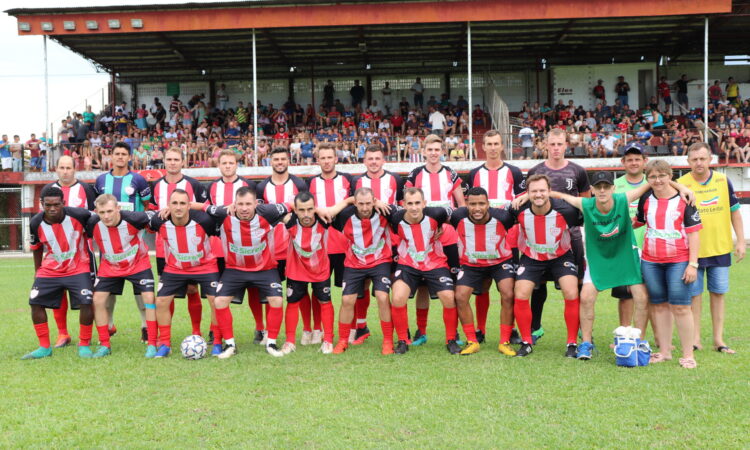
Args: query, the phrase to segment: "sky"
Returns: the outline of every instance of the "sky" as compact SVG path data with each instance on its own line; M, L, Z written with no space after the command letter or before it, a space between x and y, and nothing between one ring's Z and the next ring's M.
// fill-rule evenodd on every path
M2 51L0 61L0 90L6 100L4 107L0 109L0 135L5 134L11 137L17 133L23 141L28 140L31 133L41 134L45 129L50 130L50 125L45 120L44 54L42 36L18 36L17 19L0 12L0 47ZM54 124L54 134L69 111L83 112L87 101L96 113L101 106L103 93L106 102L109 77L108 73L98 73L92 63L53 41L48 39L49 121ZM0 11L4 11L15 8L33 8L60 7L60 0L3 0L0 4ZM158 2L148 0L86 1L67 0L64 7L148 4ZM183 3L187 1L160 1L157 3ZM200 0L189 0L196 3Z

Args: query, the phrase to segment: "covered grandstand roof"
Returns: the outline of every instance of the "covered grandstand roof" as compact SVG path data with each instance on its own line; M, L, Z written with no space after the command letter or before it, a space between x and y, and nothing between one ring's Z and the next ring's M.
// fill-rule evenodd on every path
M289 76L291 66L301 76L325 76L363 71L369 63L370 73L465 72L467 20L471 22L474 68L496 70L536 67L543 58L550 64L577 64L638 61L643 57L655 62L662 54L674 59L703 55L703 16L710 15L711 41L710 53L719 56L740 51L737 44L750 28L750 0L642 0L635 5L613 0L543 0L528 2L504 0L406 1L399 0L357 1L312 1L263 0L259 1L157 5L29 9L14 9L7 12L29 27L18 34L47 35L106 70L118 74L120 81L186 80L193 79L228 79L250 76L252 28L256 28L259 77ZM141 19L141 28L134 27L133 19ZM89 29L89 21L96 21L96 29ZM42 30L45 21L52 30ZM109 20L119 20L116 28Z

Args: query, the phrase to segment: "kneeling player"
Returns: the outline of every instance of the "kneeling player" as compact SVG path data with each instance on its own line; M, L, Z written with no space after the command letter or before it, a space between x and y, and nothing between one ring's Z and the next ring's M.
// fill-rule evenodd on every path
M52 349L50 343L46 309L60 309L62 293L67 290L71 308L80 310L79 356L89 358L93 356L90 347L93 317L92 302L92 276L90 269L89 253L87 249L85 224L90 215L89 211L81 208L64 207L62 190L53 186L46 186L40 194L43 211L35 215L30 222L30 243L34 254L35 280L29 296L33 323L39 342L39 348L25 355L22 359L38 359L52 355Z
M93 297L95 320L101 346L94 355L95 358L111 354L109 324L109 313L106 307L109 294L121 295L125 280L130 281L135 295L141 295L146 309L147 343L146 358L153 358L156 354L156 338L157 328L154 298L154 280L147 247L143 239L143 234L153 213L122 211L115 196L105 193L95 200L96 214L91 216L87 224L87 231L96 243L101 253L101 263L95 280Z
M513 291L515 276L513 255L506 241L507 232L515 223L515 219L506 209L490 208L487 191L480 187L473 187L467 193L467 206L454 210L449 220L459 235L458 243L461 263L461 270L457 276L455 296L460 320L467 338L467 346L461 351L461 355L468 355L478 352L480 347L475 331L473 314L470 304L470 297L475 290L482 292L487 278L491 279L496 283L501 296L501 319L499 352L509 356L514 356L515 352L510 346L510 338L513 326Z

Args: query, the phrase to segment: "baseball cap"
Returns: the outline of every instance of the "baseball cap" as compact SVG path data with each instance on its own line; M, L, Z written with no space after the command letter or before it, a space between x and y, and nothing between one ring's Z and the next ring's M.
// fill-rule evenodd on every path
M644 149L642 144L640 142L634 141L632 142L631 142L625 147L624 151L624 155L631 154L637 154L646 155L645 149Z
M600 183L606 183L610 185L614 185L614 177L612 172L600 171L594 174L591 181L591 185L596 185Z

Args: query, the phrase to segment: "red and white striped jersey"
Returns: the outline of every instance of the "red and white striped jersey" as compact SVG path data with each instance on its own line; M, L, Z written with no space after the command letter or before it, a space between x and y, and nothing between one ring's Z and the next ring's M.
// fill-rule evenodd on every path
M660 199L654 196L651 190L640 199L635 220L635 226L647 226L643 246L642 259L649 262L662 263L683 262L689 260L687 233L698 232L702 227L700 215L696 208L686 203L679 195L669 198Z
M225 257L226 268L244 271L258 271L269 270L277 267L277 260L274 256L274 234L272 230L288 212L288 208L283 204L261 204L256 207L254 216L249 220L241 220L234 215L229 215L225 207L211 206L206 208L207 213L219 223L219 234Z
M344 173L337 173L335 177L330 179L324 179L320 174L308 180L309 191L314 195L316 207L331 207L352 195L354 185L351 175ZM338 230L330 229L328 233L327 248L330 254L338 254L345 253L347 243L346 239Z
M206 191L202 184L198 180L183 175L182 179L175 183L169 183L164 176L154 183L152 203L148 206L152 209L161 210L169 207L169 197L175 189L181 189L187 192L191 202L205 203L208 199ZM157 258L165 258L164 251L165 247L159 240L160 238L157 234L155 247Z
M315 223L310 227L305 227L300 224L297 216L293 214L286 225L290 238L291 244L288 248L286 267L286 276L291 280L310 282L318 282L328 280L330 276L330 265L327 246L328 226L317 217Z
M224 182L222 178L219 178L211 183L208 188L208 200L212 205L221 206L228 206L234 202L236 193L239 188L247 186L254 190L256 189L255 182L236 176L235 180L232 183Z
M372 178L366 173L357 177L354 181L354 187L353 192L362 187L367 187L373 190L375 198L384 203L391 204L398 204L403 198L403 181L401 177L388 171L384 171L383 175L378 178Z
M336 217L332 225L336 229L342 232L347 240L347 245L345 255L344 266L355 269L366 269L385 263L390 263L392 259L391 229L389 228L390 216L384 216L373 210L372 216L368 218L360 218L357 214L356 206L350 205L343 209ZM392 211L395 211L396 207L391 205Z
M418 187L423 191L425 198L426 206L435 207L455 207L454 191L462 189L462 183L456 172L449 167L443 166L436 172L431 172L427 170L426 166L421 166L411 171L406 180L405 187Z
M511 210L516 216L520 232L518 247L521 252L530 258L540 261L552 260L563 255L571 249L571 227L582 225L582 216L579 210L558 199L550 199L551 205L550 209L545 215L537 215L532 212L530 202L525 204L520 210L516 211Z
M515 223L515 219L506 209L494 208L489 208L489 221L483 224L474 223L469 217L468 208L462 207L453 211L450 218L450 222L454 227L458 235L458 245L461 264L470 266L483 267L495 265L513 257L507 238L508 232Z
M151 267L147 246L143 238L147 226L153 213L126 211L121 211L121 221L117 226L107 227L96 214L92 214L87 223L87 232L97 244L101 254L101 261L98 271L98 276L105 277L123 277L141 272Z
M218 271L216 258L211 250L210 237L217 235L217 224L214 218L202 211L190 210L188 224L181 226L175 225L170 219L164 220L160 219L158 215L153 215L148 226L157 234L157 246L161 245L163 248L162 252L165 256L165 272L180 274L198 274L213 273Z
M289 174L287 179L283 184L275 185L270 176L256 186L258 200L267 204L285 204L289 206L293 205L294 198L300 191L304 191L308 189L306 183L301 179L293 175ZM289 237L284 224L278 224L274 231L274 255L276 260L285 260L286 258Z
M484 164L471 170L468 177L468 183L469 187L482 187L487 191L490 204L491 207L501 208L509 206L510 202L525 191L524 178L520 168L504 163L499 169L488 169Z
M36 277L61 277L90 272L90 265L89 253L87 249L85 226L91 214L88 210L81 208L64 207L64 215L61 223L51 224L44 221L44 213L39 213L32 217L30 224L30 246L32 250L44 249L44 254L41 265L36 273Z
M443 246L439 239L435 236L438 230L449 218L449 209L437 207L425 207L423 213L423 219L415 224L406 223L405 216L406 210L399 210L391 215L391 224L393 229L399 237L398 252L399 264L406 265L421 271L427 271L439 268L448 268L447 258L443 251Z
M90 211L94 210L95 206L96 193L93 188L87 183L76 180L76 182L70 186L63 186L57 181L49 184L44 187L53 186L62 190L64 197L64 206L88 209Z

